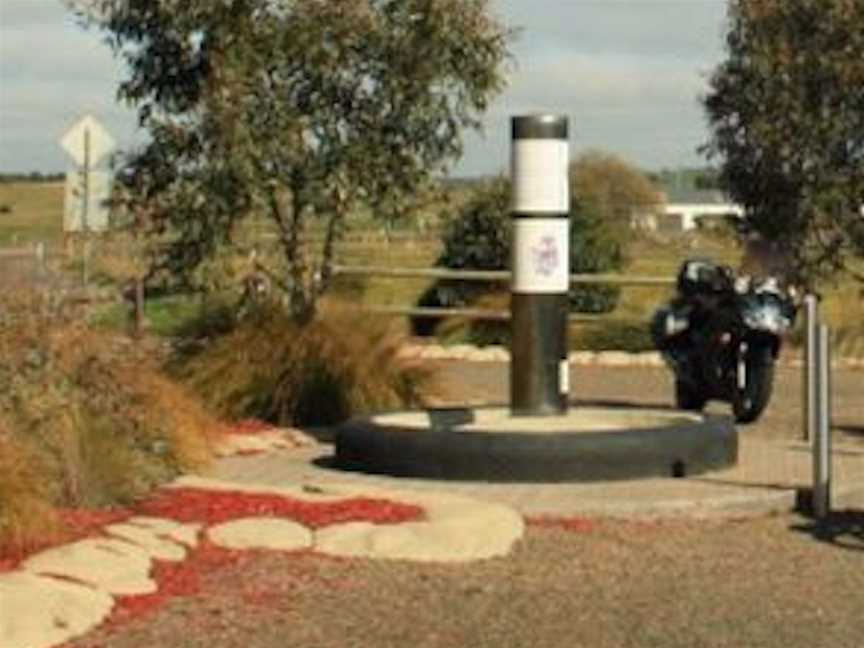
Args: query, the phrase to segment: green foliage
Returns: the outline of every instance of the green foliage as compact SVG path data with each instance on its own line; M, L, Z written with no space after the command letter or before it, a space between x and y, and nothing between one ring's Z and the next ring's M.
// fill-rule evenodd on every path
M624 320L606 319L602 323L592 324L581 324L571 328L569 339L571 349L581 351L620 351L634 353L654 351L655 347L652 341L648 325L644 322Z
M442 235L443 250L434 265L452 269L501 270L508 268L511 247L509 215L511 190L509 181L501 178L473 189L470 197L459 209L455 216L447 220ZM474 304L480 297L505 290L505 286L492 283L438 280L419 297L418 305L422 307L461 307ZM422 335L431 335L438 323L437 319L417 317L411 322L415 333ZM491 324L492 328L498 328L501 324Z
M102 30L130 73L119 89L120 98L137 107L140 121L152 142L130 156L120 177L126 187L128 207L147 221L149 230L174 239L161 262L176 271L189 271L222 246L232 244L238 222L258 214L275 224L287 268L282 287L291 299L291 310L299 319L310 316L316 300L329 286L334 248L347 225L346 219L363 206L388 219L400 214L429 179L462 153L462 130L480 127L480 117L503 84L502 67L510 34L492 17L487 0L353 0L344 3L315 0L155 0L70 0L81 16ZM310 220L321 223L325 234L320 253L312 256L306 234Z
M161 337L183 336L191 321L204 317L216 317L217 313L210 309L203 309L197 296L175 295L163 297L155 297L146 301L144 307L144 317L150 332ZM129 330L130 320L129 305L125 304L113 304L93 316L91 323L95 328L119 331ZM214 322L212 327L218 327L218 323Z
M570 270L574 273L601 273L619 271L627 262L626 250L631 238L631 217L639 210L655 210L660 202L660 195L643 175L616 157L598 152L589 152L572 163L569 176L571 189ZM447 222L442 236L443 250L435 265L457 269L500 270L510 267L511 229L510 219L511 189L509 180L500 178L475 189L472 195ZM505 290L504 286L486 283L441 280L429 288L419 299L419 306L452 307L471 305L484 296ZM615 308L620 292L616 286L572 286L569 295L571 312L609 313ZM489 332L507 327L499 323L474 324L481 339L500 342L501 336ZM417 317L412 324L417 334L430 334L435 326L430 318Z
M285 425L326 425L340 422L355 414L420 404L423 388L430 384L431 373L421 366L397 357L401 339L388 320L376 318L353 308L326 303L312 321L300 324L275 305L263 305L239 322L233 330L213 340L197 352L180 359L175 369L177 375L200 394L220 414L232 418L254 417Z
M734 199L745 207L748 227L787 252L790 278L810 282L843 270L854 272L849 260L864 256L864 220L861 216L864 192L864 3L852 0L734 0L730 3L727 59L714 72L705 105L713 134L707 150L722 161L720 180Z

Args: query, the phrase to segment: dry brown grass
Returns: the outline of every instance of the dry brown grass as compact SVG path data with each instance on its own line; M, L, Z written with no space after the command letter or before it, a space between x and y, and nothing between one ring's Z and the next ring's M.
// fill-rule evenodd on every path
M184 471L201 468L210 458L210 439L221 427L187 391L161 374L155 356L117 336L94 332L58 303L41 294L19 292L0 301L0 449L0 544L23 545L43 538L52 525L51 507L102 506L126 503Z
M0 419L0 556L21 553L36 545L44 538L56 536L60 527L58 518L51 504L50 489L42 477L39 454L25 444L13 441L8 426Z
M391 320L379 318L342 303L331 301L323 304L314 320L303 326L297 324L276 307L264 307L244 320L231 332L214 340L200 352L178 363L177 373L222 415L234 419L252 416L282 424L313 425L331 424L360 413L420 404L434 382L431 371L416 362L399 358L398 354L404 334Z

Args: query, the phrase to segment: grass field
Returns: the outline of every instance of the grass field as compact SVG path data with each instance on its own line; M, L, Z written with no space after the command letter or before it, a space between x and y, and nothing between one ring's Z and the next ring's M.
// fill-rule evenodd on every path
M0 214L0 246L31 243L40 240L57 245L62 237L62 212L63 186L59 183L0 183L0 206L6 205L11 211ZM740 251L732 240L715 233L702 233L684 237L638 238L630 249L630 262L624 273L633 275L673 276L682 260L690 256L710 257L736 267L740 259ZM440 250L440 243L434 235L406 236L404 231L389 239L381 229L373 230L369 218L363 218L362 228L353 231L339 249L338 260L344 264L426 268L433 264ZM823 312L825 321L833 327L836 341L844 353L864 356L864 287L850 280L826 288ZM368 306L411 306L431 282L424 279L346 278L340 281L343 288L340 296L358 300ZM644 323L659 303L669 299L670 289L635 287L624 289L613 319L626 323ZM170 335L184 318L194 311L195 306L173 299L152 301L147 312L156 332ZM102 318L102 324L119 324L126 319L122 308L116 307Z
M43 241L50 244L57 244L62 238L62 229L64 186L62 183L0 183L0 245L8 246Z

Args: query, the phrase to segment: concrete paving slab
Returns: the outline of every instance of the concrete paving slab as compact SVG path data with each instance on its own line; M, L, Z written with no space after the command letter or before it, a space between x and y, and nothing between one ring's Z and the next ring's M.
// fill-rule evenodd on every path
M291 552L310 548L313 543L312 531L297 523L286 519L254 517L237 520L213 526L207 530L207 536L216 545L226 548L240 550L252 549Z
M157 590L156 582L149 577L151 562L146 554L128 543L121 541L87 539L44 551L29 558L22 563L22 568L31 573L49 576L59 576L87 584L115 595L132 595L153 593Z
M112 597L106 592L66 581L36 575L23 571L18 571L0 575L0 645L4 648L50 648L82 635L98 625L109 615L114 603Z

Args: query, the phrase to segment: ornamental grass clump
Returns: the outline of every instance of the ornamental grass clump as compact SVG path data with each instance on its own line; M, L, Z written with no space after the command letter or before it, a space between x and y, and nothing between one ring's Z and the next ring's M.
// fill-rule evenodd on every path
M434 389L433 371L415 361L400 358L398 352L404 335L397 331L390 320L375 317L343 304L329 302L322 303L315 317L305 324L298 323L276 305L262 305L238 323L233 331L213 340L199 351L178 361L175 372L204 398L215 412L232 419L258 418L280 425L327 425L343 421L353 415L379 410L421 405L425 394Z
M4 557L17 555L36 546L42 539L55 537L59 530L59 520L50 502L50 492L42 473L38 453L26 444L13 441L10 428L0 419L0 569L2 569Z
M32 293L19 293L0 300L0 508L0 545L22 546L42 540L52 524L54 507L101 507L127 503L178 474L203 467L210 458L210 437L219 432L219 425L190 394L159 372L156 358L122 338L92 331L63 301Z

